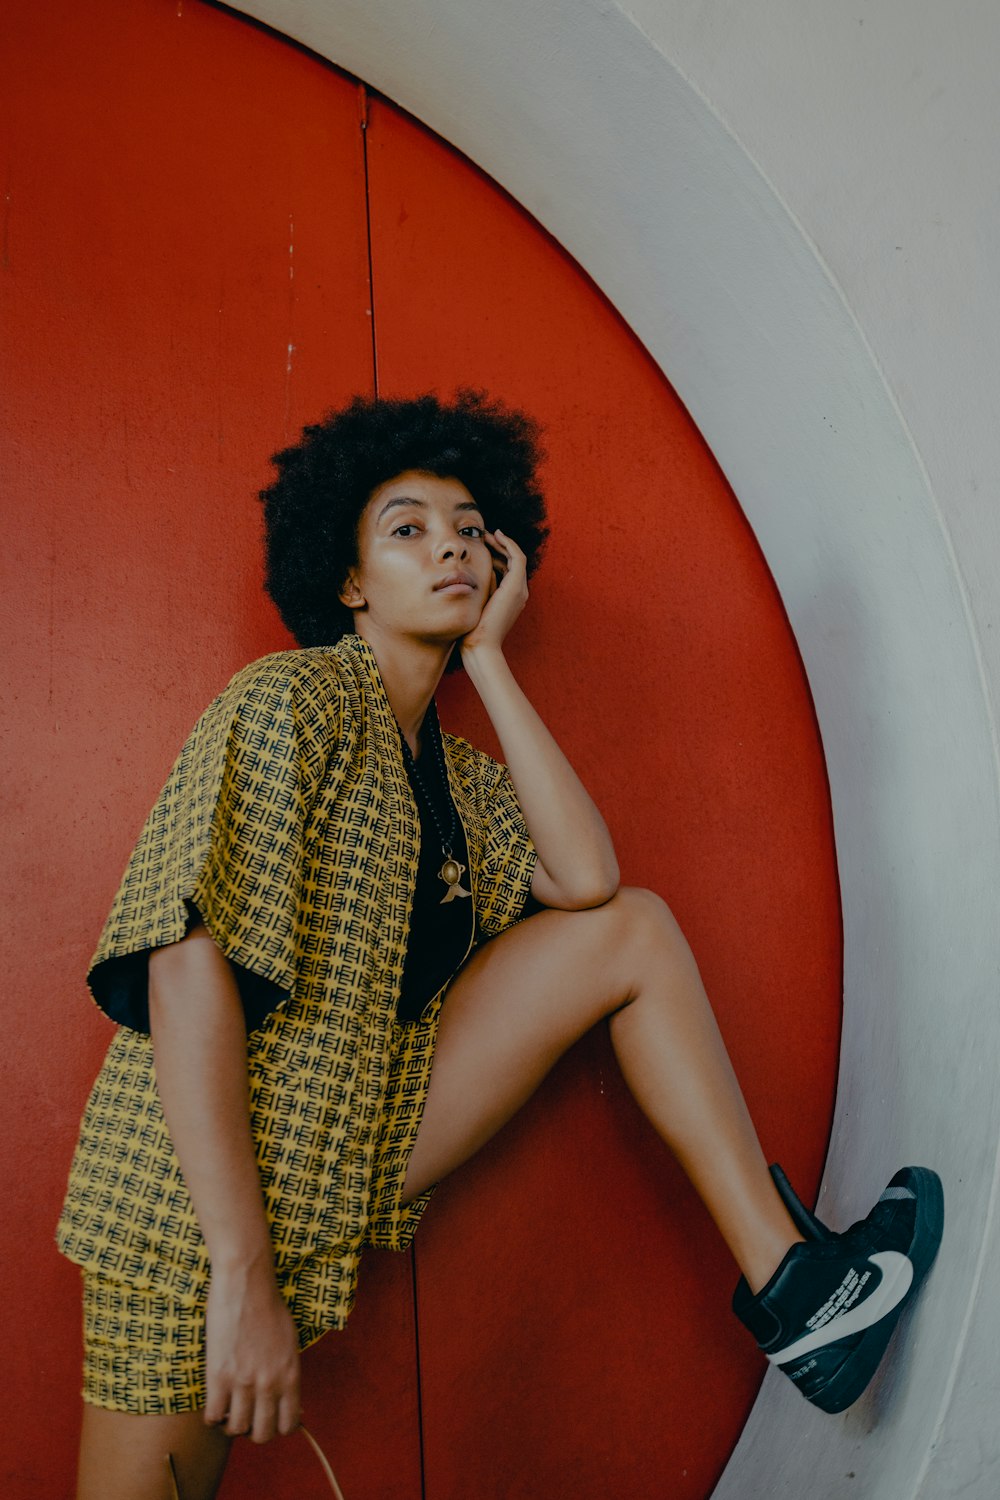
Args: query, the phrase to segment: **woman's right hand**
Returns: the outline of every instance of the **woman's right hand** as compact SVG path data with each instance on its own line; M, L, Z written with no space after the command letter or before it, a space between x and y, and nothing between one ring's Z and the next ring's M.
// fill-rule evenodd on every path
M294 1431L300 1423L300 1359L296 1326L269 1265L212 1268L206 1311L206 1371L207 1375L206 1424L221 1425L229 1436L248 1434L257 1444Z

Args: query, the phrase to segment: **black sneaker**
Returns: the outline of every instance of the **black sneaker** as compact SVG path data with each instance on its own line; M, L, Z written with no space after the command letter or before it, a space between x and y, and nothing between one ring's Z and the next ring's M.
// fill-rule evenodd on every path
M943 1230L943 1192L939 1176L929 1168L907 1167L897 1172L868 1216L840 1234L832 1234L796 1200L779 1169L771 1169L777 1183L797 1225L807 1242L793 1244L768 1283L755 1296L742 1277L733 1298L733 1311L751 1332L768 1359L784 1371L808 1400L829 1413L842 1411L860 1396L873 1377L903 1309L912 1300L937 1253Z

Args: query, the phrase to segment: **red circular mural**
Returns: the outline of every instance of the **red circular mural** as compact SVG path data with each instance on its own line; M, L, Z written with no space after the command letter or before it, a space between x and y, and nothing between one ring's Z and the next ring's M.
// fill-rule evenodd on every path
M734 495L668 381L574 260L482 172L388 101L266 29L192 0L109 0L97 10L44 0L3 17L19 67L5 104L10 135L2 280L9 363L4 423L17 528L5 594L18 635L8 728L17 785L7 903L21 941L9 991L4 1086L14 1167L5 1218L5 1325L13 1332L12 1427L20 1445L4 1492L13 1499L68 1490L74 1466L79 1383L78 1273L57 1256L51 1239L84 1098L111 1032L84 990L85 967L133 840L190 726L239 665L291 643L262 592L256 488L267 480L267 454L356 390L402 395L474 384L532 412L545 425L551 542L507 651L515 673L608 820L625 883L652 886L671 904L692 944L767 1152L807 1197L819 1180L832 1108L840 1017L841 943L833 838L822 752L802 666L775 587ZM705 1497L727 1461L765 1367L728 1307L737 1269L683 1176L627 1096L602 1029L573 1049L514 1123L439 1190L410 1255L371 1254L349 1327L305 1355L305 1417L331 1454L348 1500L414 1500ZM299 1442L237 1447L223 1494L293 1494L313 1473L310 1452ZM438 694L444 725L499 753L472 685L459 675Z

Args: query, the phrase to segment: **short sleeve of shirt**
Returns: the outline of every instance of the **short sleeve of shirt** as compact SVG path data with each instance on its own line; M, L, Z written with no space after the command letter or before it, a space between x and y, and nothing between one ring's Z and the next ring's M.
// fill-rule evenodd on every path
M112 1019L139 1032L149 1032L148 959L150 950L181 940L199 914L221 950L233 964L250 1031L290 997L295 983L296 949L307 821L340 721L340 688L334 665L296 662L294 652L274 654L244 668L202 714L186 741L142 829L124 873L86 977L94 999Z

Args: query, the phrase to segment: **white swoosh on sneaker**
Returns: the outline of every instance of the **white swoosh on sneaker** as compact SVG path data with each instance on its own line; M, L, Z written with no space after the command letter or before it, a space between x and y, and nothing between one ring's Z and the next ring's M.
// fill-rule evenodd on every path
M907 1256L898 1252L886 1251L873 1254L867 1259L880 1270L881 1278L878 1287L866 1298L849 1310L835 1317L781 1350L766 1355L772 1363L784 1363L799 1358L836 1341L871 1327L894 1309L905 1297L913 1281L913 1264Z

